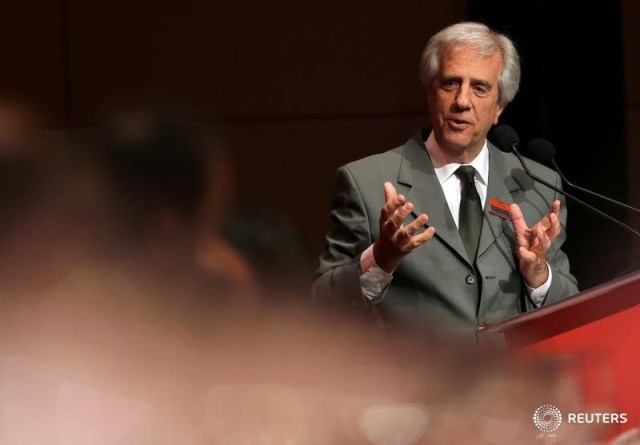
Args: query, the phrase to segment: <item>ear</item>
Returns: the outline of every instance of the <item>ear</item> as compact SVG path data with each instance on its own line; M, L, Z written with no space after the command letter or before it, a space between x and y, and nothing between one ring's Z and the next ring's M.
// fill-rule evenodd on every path
M495 116L493 121L493 125L495 125L498 123L500 115L501 115L505 108L506 107L500 104L497 104L497 106Z

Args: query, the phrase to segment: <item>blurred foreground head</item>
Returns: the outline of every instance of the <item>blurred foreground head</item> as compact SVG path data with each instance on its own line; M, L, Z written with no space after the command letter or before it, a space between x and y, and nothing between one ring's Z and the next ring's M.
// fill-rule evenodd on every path
M137 242L155 234L164 226L192 230L197 219L207 184L207 175L205 157L199 137L186 122L169 113L144 110L130 110L114 114L102 128L101 153L104 163L108 188L111 192L117 217L121 219L122 233L129 242Z
M179 279L183 271L196 282L205 277L214 285L227 286L249 289L253 286L241 256L221 239L218 228L219 220L224 218L230 202L232 166L219 143L176 113L138 108L114 113L102 127L99 155L105 174L107 191L111 205L111 226L113 230L116 253L140 257L140 263L159 274L162 280ZM216 263L223 265L215 271L200 262L202 246L215 246L211 255L221 260Z

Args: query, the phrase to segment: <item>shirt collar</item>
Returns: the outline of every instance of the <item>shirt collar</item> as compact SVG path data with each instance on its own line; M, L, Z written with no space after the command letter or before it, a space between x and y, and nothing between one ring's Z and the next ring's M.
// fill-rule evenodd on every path
M447 163L442 155L442 149L437 142L432 131L425 142L426 149L433 163L435 172L438 179L441 184L448 180L462 164L458 163ZM487 143L485 139L483 147L477 156L468 164L474 167L477 173L475 178L485 185L488 185L489 163L489 152Z

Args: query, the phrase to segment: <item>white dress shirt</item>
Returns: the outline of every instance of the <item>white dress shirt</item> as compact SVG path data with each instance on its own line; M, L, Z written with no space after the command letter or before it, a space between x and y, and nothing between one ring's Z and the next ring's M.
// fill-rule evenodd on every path
M455 172L462 164L447 161L445 153L439 146L432 132L425 143L425 147L432 161L436 175L443 190L447 203L456 225L459 227L459 213L462 185ZM361 256L361 286L364 295L375 303L379 301L384 289L391 281L394 273L388 273L380 268L376 263L373 254L373 246L369 246ZM475 178L475 184L484 209L486 199L489 174L489 151L486 141L479 154L468 165L473 166L476 171ZM542 303L551 285L552 273L547 263L548 273L548 280L538 288L532 288L525 283L526 288L533 302L539 307Z

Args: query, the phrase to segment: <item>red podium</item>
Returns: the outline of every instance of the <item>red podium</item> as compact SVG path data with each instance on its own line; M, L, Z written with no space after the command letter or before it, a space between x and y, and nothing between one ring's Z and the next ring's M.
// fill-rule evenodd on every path
M585 401L603 401L613 407L615 411L627 413L628 422L619 428L623 430L640 425L640 272L636 272L579 294L571 298L513 318L501 323L479 327L480 337L490 334L502 334L510 350L552 357L572 357L579 365L574 370L582 384Z

